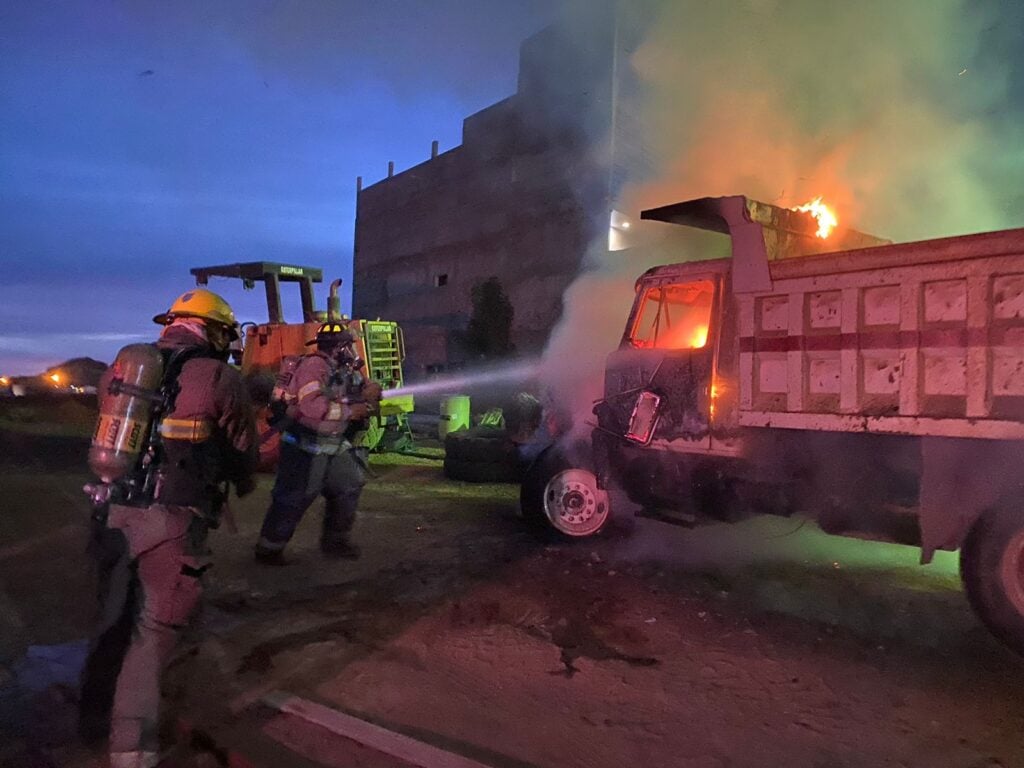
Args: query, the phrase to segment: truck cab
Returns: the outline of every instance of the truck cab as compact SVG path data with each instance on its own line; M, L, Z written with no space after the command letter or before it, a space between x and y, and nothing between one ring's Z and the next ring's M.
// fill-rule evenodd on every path
M712 435L722 420L716 401L729 373L730 350L720 348L732 335L722 332L722 324L730 321L723 298L729 275L727 260L650 269L637 280L635 301L618 347L607 358L603 402L598 414L604 427L620 432L633 444L676 451L709 451L712 446Z

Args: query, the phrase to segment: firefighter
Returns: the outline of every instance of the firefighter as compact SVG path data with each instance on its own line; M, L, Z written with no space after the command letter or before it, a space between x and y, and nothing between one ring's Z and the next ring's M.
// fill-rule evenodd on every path
M238 330L231 307L213 292L197 289L184 294L153 320L164 327L155 345L163 362L161 389L163 406L146 453L157 458L145 465L148 495L134 499L128 485L109 484L114 490L98 519L94 548L100 563L102 615L83 674L80 725L83 737L96 740L109 727L110 768L139 768L156 765L160 675L201 596L201 576L211 563L206 543L208 529L216 526L231 483L239 497L253 490L257 437L253 415L239 372L224 362ZM114 392L116 361L99 386L100 397Z
M344 324L330 321L320 326L315 338L316 352L301 357L289 384L292 399L291 414L282 429L280 458L271 504L264 520L255 552L256 562L272 565L284 565L283 551L305 512L319 496L324 496L324 512L320 542L321 551L326 557L359 558L360 550L350 539L358 502L365 479L367 461L366 450L351 443L356 431L379 406L381 388L376 382L364 380L360 371L361 362L353 352L354 335Z

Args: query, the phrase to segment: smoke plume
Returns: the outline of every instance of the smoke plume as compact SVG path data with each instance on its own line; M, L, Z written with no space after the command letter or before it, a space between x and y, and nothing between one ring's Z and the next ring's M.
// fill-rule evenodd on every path
M789 207L820 194L833 203L846 223L899 241L988 230L1019 224L1006 161L1018 152L1016 117L1004 110L1010 72L1006 61L994 62L978 54L997 18L993 6L960 0L836 3L807 0L737 0L711 3L666 1L630 61L642 85L645 139L654 161L650 181L626 192L635 204L662 203L705 195L742 194Z
M838 212L840 224L901 241L1019 226L1024 163L1018 158L1021 134L1014 108L1008 102L1019 56L990 55L992 50L1010 50L1006 4L960 0L867 0L850 4L811 0L635 0L619 4L618 19L624 31L620 78L636 87L629 122L640 136L617 136L611 145L621 147L640 140L644 162L631 166L613 207L634 218L641 209L697 197L742 194L789 208L821 194ZM599 396L604 357L620 339L636 278L648 265L727 255L727 238L693 239L668 224L637 227L649 241L643 249L609 252L603 239L592 246L588 270L567 290L564 315L546 353L551 376L582 413L582 399ZM571 14L577 24L586 26L589 3L579 3Z

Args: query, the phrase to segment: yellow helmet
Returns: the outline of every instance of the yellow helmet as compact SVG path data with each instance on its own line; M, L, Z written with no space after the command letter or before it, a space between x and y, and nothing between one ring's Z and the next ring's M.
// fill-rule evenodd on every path
M178 317L194 317L209 320L234 328L236 324L234 312L228 303L218 295L206 289L197 288L181 295L165 313L156 315L153 319L156 324L167 325Z

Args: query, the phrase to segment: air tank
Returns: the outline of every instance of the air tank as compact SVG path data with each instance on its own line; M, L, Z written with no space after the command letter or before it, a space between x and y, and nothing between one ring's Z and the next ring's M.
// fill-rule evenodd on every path
M109 483L122 479L133 471L146 444L154 405L157 400L163 374L163 359L157 348L149 344L135 344L121 348L99 391L99 415L88 456L89 467L102 482Z

